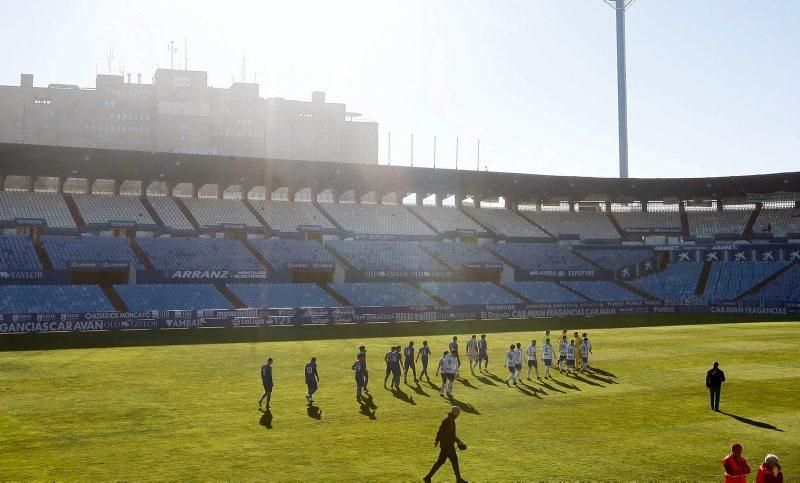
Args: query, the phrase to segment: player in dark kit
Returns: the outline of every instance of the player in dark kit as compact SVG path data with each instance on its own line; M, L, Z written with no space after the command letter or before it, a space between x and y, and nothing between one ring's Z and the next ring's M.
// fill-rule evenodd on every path
M450 353L452 353L456 358L460 367L460 359L458 355L458 347L457 336L453 336L452 341L453 342L450 342L448 346Z
M386 388L386 384L392 372L392 367L391 360L393 357L392 355L396 347L392 346L389 352L386 353L384 359L386 363L386 369L384 383L384 388Z
M414 342L410 341L408 346L404 350L404 383L407 383L407 375L410 368L413 374L415 384L418 381L415 368L414 351Z
M262 402L266 397L266 408L269 409L270 407L271 394L273 389L272 366L273 358L269 357L266 362L261 368L261 376L262 382L264 389L264 393L259 401L259 410L262 406Z
M355 377L357 388L356 397L356 401L360 402L362 398L362 391L366 383L366 370L365 353L359 352L357 356L357 359L352 366L352 368L355 372Z
M418 361L421 357L422 363L422 370L419 376L420 380L424 374L427 379L428 383L430 383L430 379L427 371L429 356L431 352L429 347L427 341L423 341L423 346L419 350L417 356Z
M308 392L306 398L309 403L313 403L313 394L317 391L319 382L319 378L317 370L316 359L315 357L312 357L309 363L305 364L305 376L306 384L308 388Z
M401 373L401 346L395 346L393 351L390 354L391 369L392 377L392 381L391 388L399 390L400 379Z
M480 339L478 342L478 364L479 370L488 370L488 350L486 338L486 334L482 334ZM483 369L481 369L481 364L485 365Z
M363 388L364 392L370 393L368 387L369 378L369 374L367 368L366 356L367 352L365 346L363 345L359 347L359 351L356 356L363 354L364 376L364 383Z

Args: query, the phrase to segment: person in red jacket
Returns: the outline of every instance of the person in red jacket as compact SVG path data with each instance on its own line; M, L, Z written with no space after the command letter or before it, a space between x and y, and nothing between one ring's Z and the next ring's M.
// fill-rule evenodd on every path
M768 454L765 458L764 463L759 467L756 478L756 483L782 483L783 479L782 468L776 455Z
M725 472L724 477L724 483L747 483L747 475L750 474L751 470L745 459L742 455L742 446L736 442L731 448L731 453L722 460Z

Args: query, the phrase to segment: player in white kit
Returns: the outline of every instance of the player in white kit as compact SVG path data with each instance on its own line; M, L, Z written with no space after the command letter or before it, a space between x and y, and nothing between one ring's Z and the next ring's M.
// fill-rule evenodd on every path
M516 356L515 347L512 343L508 352L507 352L504 365L509 368L509 375L506 380L508 384L511 380L516 386L517 382L516 375L517 373L515 365L516 361Z
M538 372L538 366L536 354L537 347L536 346L536 340L532 340L531 344L527 347L526 352L527 356L528 366L527 380L530 381L531 380L530 376L532 367L535 370L537 379L541 379Z
M542 347L542 356L545 369L545 379L552 378L550 371L554 354L554 350L550 342L550 338L546 338L543 346Z
M445 352L445 353L439 362L439 366L437 369L437 375L440 371L442 375L442 386L440 389L440 396L442 396L446 393L448 397L452 398L453 384L458 372L458 361L456 357L450 353Z
M478 355L478 344L477 337L474 333L467 343L467 353L470 366L470 370L474 375L474 368L478 363L479 360Z

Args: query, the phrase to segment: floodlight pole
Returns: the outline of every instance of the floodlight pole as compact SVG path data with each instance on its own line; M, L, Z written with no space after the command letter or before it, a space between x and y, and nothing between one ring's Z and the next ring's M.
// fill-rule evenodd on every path
M634 2L631 0L606 0L606 3L614 8L616 15L617 66L618 86L618 118L619 140L619 167L620 179L628 178L628 144L627 121L627 100L626 77L625 34L625 11L628 6Z

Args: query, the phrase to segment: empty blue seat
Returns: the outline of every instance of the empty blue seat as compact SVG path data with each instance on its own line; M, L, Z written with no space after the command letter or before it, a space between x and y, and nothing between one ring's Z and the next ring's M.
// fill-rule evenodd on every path
M337 307L343 305L317 285L312 283L277 283L273 284L231 284L227 286L246 306L257 308L330 307Z
M115 289L131 311L170 310L230 309L234 306L211 284L155 284L153 285L114 285Z
M73 313L114 311L113 307L99 286L93 285L0 285L0 313L10 314L17 313Z
M434 303L429 297L407 283L398 283L391 282L387 283L336 283L329 285L332 289L349 301L353 306L396 306L429 305Z

